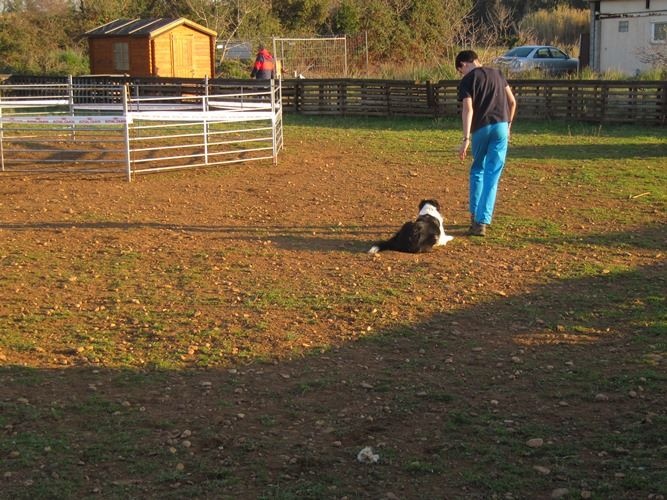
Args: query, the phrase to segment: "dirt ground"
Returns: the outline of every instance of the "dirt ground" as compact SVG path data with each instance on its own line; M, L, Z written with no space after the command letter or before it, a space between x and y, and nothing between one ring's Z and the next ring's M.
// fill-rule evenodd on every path
M449 151L426 162L410 156L379 157L359 143L319 138L304 140L288 133L278 166L258 162L208 170L143 176L135 179L8 174L0 177L0 254L2 291L0 360L1 446L0 486L12 497L63 498L556 498L665 498L665 452L664 345L634 319L639 304L664 283L665 216L658 205L644 204L634 219L599 222L585 215L591 195L572 188L557 193L508 169L502 181L496 221L486 239L467 238L466 169ZM440 199L447 231L456 237L448 246L423 255L365 253L375 240L386 237L415 214L420 198ZM627 200L600 196L596 210L620 211ZM368 445L378 457L377 463L361 464L356 455ZM560 173L545 164L543 175L556 184Z

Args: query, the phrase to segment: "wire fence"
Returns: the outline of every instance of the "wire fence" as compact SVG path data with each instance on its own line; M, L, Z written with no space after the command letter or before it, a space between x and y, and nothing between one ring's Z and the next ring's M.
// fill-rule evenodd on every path
M286 77L303 78L313 78L344 77L364 75L368 74L368 43L366 33L353 36L346 35L335 37L295 38L273 38L273 49L275 57L280 60Z

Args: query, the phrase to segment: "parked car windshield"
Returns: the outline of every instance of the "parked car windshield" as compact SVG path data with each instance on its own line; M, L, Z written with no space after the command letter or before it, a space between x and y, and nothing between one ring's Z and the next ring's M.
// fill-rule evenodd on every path
M532 52L533 48L531 47L518 47L513 49L512 49L505 54L505 56L510 57L526 57Z

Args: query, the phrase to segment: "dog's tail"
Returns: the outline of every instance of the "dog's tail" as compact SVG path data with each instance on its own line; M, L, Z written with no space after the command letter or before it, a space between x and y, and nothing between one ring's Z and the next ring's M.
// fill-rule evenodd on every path
M369 254L374 254L387 250L391 248L390 240L386 240L388 241L383 241L375 243L368 251Z

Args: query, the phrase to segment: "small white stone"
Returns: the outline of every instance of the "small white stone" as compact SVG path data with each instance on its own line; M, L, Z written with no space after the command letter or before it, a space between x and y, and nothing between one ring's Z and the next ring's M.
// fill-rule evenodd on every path
M374 453L372 447L365 447L360 450L357 456L357 460L362 463L372 464L377 463L379 459L379 455Z
M538 448L544 445L544 441L542 438L535 438L528 440L526 443L526 445L532 448Z
M532 467L535 470L539 473L543 475L547 475L551 472L549 468L544 466L537 465Z

